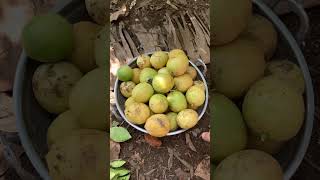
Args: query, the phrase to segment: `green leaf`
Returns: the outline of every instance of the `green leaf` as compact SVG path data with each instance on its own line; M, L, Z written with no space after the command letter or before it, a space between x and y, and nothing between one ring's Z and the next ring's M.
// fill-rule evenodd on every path
M132 138L132 137L129 132L125 128L121 127L113 127L111 128L110 129L110 137L113 141L118 142L124 142Z
M114 180L117 179L118 175L119 176L115 170L114 169L110 169L110 180Z
M120 168L111 168L110 171L112 170L113 171L118 175L120 176L124 176L130 173L130 171L122 167Z
M117 180L129 180L130 178L130 174L128 174L128 175L120 177L119 176Z
M123 160L114 160L114 161L110 163L110 166L113 168L118 168L122 166L127 162Z

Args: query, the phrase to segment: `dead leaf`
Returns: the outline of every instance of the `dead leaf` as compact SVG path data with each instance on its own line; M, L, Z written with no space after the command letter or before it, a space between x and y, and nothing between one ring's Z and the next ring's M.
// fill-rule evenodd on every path
M8 163L7 162L4 158L3 155L4 157L4 152L3 154L4 148L2 144L0 144L0 177L4 175L8 169L9 167Z
M136 0L133 0L130 5L129 9L132 9L136 4Z
M159 50L160 50L159 45L159 34L161 33L160 29L161 28L157 26L152 28L148 31L149 30L145 29L141 23L137 24L135 24L131 25L130 30L131 28L131 32L135 34L139 41L140 47L143 48L145 54L146 53L154 51Z
M168 148L169 157L168 160L168 169L170 170L172 168L173 162L173 158L174 154L173 156L173 150L170 148Z
M178 7L176 5L172 4L170 0L168 0L165 2L173 8L173 9L178 10Z
M17 55L16 54L20 55L20 53L18 49L14 48L14 45L6 34L0 32L0 92L3 92L8 91L12 89L14 76L16 67L16 63L18 59Z
M171 19L169 14L167 12L166 14L166 24L164 24L165 29L166 27L167 33L167 40L168 48L171 49L181 49L182 47L182 46L178 38L176 30L174 25L173 24L172 19Z
M194 60L198 58L199 56L196 52L196 48L194 45L194 38L192 34L189 29L183 14L180 14L181 19L182 21L182 25L176 16L175 19L174 17L175 22L178 26L178 30L180 33L182 40L183 48L187 53L187 54L191 60Z
M194 137L197 137L198 135L201 131L199 128L196 128L191 131L191 132Z
M187 1L185 0L175 0L175 2L180 4L187 5Z
M4 93L3 93L1 94L0 95L0 129L1 131L10 132L17 132L16 126L16 122L13 107L13 99L14 98L10 97Z
M127 7L124 5L121 9L113 13L111 13L110 18L110 22L116 21L119 17L125 15L127 11Z
M197 152L197 151L194 145L193 144L189 134L187 132L185 135L186 139L186 143L191 150L195 152Z
M126 61L129 62L127 61L133 58L131 50L127 41L125 37L124 36L123 31L124 27L124 23L122 22L120 22L119 25L119 33L121 40L121 42L125 52L126 52L126 58L127 56Z
M34 14L34 8L33 3L29 0L17 0L13 1L15 2L14 4L12 0L1 0L0 3L1 12L0 17L0 33L4 33L9 36L9 38L11 41L16 43L20 41L21 37L21 33L24 26L33 16Z
M206 64L210 63L210 50L208 45L203 31L200 26L201 26L200 24L194 15L188 12L187 13L187 14L189 17L195 30L195 42L197 46L197 50L199 54L202 59Z
M174 155L183 165L189 169L191 177L193 177L194 172L193 167L193 166L188 163L188 162L181 158L177 152L173 151L172 151Z
M202 178L202 179L206 180L210 180L210 159L208 158L204 159L198 164L198 165L195 171L195 175Z
M117 71L120 67L121 65L120 61L115 55L115 51L113 47L110 47L110 89L111 91L114 90L114 86L116 79L116 75ZM115 103L115 98L114 101L109 102L111 103Z
M136 7L137 9L141 8L150 4L151 1L152 3L152 0L139 0Z
M155 171L157 170L155 169L153 169L144 174L145 176L149 176Z
M127 30L125 29L123 29L123 32L125 36L126 40L127 40L133 55L135 57L139 55L139 53L135 44L129 34Z
M159 140L159 139L148 134L145 134L144 137L145 141L151 146L157 148L159 148L162 144L161 140Z
M176 169L175 172L176 176L180 179L178 180L185 180L190 179L190 178L189 174L185 172L180 168Z
M120 149L121 148L119 143L113 142L115 141L110 140L110 160L114 160L119 159Z

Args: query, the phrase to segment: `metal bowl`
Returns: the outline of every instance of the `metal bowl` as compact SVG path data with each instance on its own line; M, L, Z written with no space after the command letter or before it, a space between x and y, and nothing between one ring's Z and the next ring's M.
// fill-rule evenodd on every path
M284 179L289 180L294 174L297 169L301 163L303 159L309 144L312 132L314 116L315 105L314 104L314 95L312 82L308 68L305 59L301 50L297 42L283 23L273 12L273 11L260 0L253 0L256 9L258 13L268 18L274 25L278 31L279 37L279 43L277 52L275 56L282 58L287 58L292 61L296 63L302 70L305 81L305 117L304 124L297 136L288 142L282 149L275 157L280 163L284 171ZM303 39L306 32L308 28L308 19L302 7L296 1L292 0L288 0L290 6L293 11L298 15L300 22L300 29L296 37L298 42Z
M47 130L52 121L55 117L55 115L50 114L40 107L34 96L32 88L32 77L35 70L41 63L28 58L23 51L17 67L14 88L14 102L17 125L20 139L26 153L30 160L42 179L48 180L50 179L45 159L45 156L48 152L46 139L47 135ZM72 23L82 20L91 20L87 14L87 13L84 1L76 0L72 1L70 0L60 1L60 2L53 10L54 12L58 12Z
M146 133L148 132L142 127L134 124L129 121L126 117L124 113L125 108L124 106L126 99L121 93L120 90L120 85L121 81L117 78L115 82L115 94L116 106L118 111L123 119L129 124L133 127L141 132ZM208 104L209 91L208 90L207 82L204 76L201 72L196 64L201 65L203 68L205 72L206 70L206 65L199 59L194 63L190 61L189 60L189 65L193 66L196 70L197 71L197 75L196 80L200 80L204 82L205 88L205 100L204 104L197 109L197 113L199 114L199 118L197 119L201 120L202 117L206 111ZM173 131L168 133L167 136L176 135L182 133L186 131L186 129L179 129L175 131ZM136 63L137 57L134 57L128 64L129 66L133 68L137 67ZM154 53L145 53L148 55L152 55Z

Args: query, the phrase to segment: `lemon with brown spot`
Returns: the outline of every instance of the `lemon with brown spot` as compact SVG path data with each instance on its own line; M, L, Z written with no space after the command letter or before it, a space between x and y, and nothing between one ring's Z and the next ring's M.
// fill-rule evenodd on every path
M150 116L150 110L148 106L143 103L131 103L125 110L125 115L129 121L133 123L134 124L139 124L137 125L144 124L146 121Z
M168 118L165 114L155 114L148 118L146 122L144 128L145 126L146 131L152 136L157 137L163 137L167 135L169 133L170 129L170 122Z

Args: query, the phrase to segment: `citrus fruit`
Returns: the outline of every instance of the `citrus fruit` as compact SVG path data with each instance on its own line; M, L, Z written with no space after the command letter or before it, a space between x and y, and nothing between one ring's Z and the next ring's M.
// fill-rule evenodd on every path
M157 51L153 53L150 59L150 62L153 68L154 67L155 69L159 69L165 66L168 60L168 54L165 52L161 51Z
M118 69L117 74L118 79L122 81L126 81L124 82L132 80L133 75L133 71L132 68L127 65L123 65L125 66L122 66Z
M185 92L193 85L193 81L191 76L188 74L183 74L183 75L175 77L174 79L175 89L179 91L184 93Z
M159 93L166 93L170 91L173 88L174 84L174 80L171 75L165 74L156 74L158 75L154 76L152 83L152 85L155 91Z
M198 116L197 112L191 109L185 109L178 113L176 120L179 127L183 129L189 129L193 127L197 124L198 120Z
M152 96L149 101L149 106L150 108L153 112L158 114L163 113L168 109L168 102L166 96L165 96L161 94L156 94Z
M142 69L140 73L140 77L139 78L141 83L144 82L149 82L153 80L151 79L153 79L156 74L157 76L157 71L155 69L149 68L146 68Z
M137 62L137 66L141 69L147 68L151 67L150 58L150 56L143 54L139 56L138 56L137 60L136 64Z
M173 90L175 91L170 92L167 97L167 98L169 105L170 110L174 112L178 112L182 111L182 110L187 108L187 102L185 97L183 93Z
M122 95L128 98L129 97L132 95L132 90L134 89L135 85L135 83L131 81L126 81L128 82L122 82L120 85L120 91Z
M170 122L170 131L174 131L178 128L177 121L177 113L171 112L170 112L166 114Z
M38 61L43 62L53 62L65 59L67 57L72 53L73 44L72 25L68 21L58 14L48 13L49 14L34 16L32 19L24 28L22 34L22 43L27 55L32 58Z
M152 95L153 95L154 91L151 85L145 82L144 83L140 83L134 87L134 89L132 91L132 96L136 102L139 102L144 103L148 102Z
M150 115L150 110L148 106L143 103L133 103L129 105L128 105L125 110L125 115L129 121L133 123L134 124L139 124L137 125L144 124L149 117Z
M163 114L155 114L148 118L144 126L147 132L152 136L157 137L161 137L165 136L169 133L170 129L170 124L169 120L167 116Z

